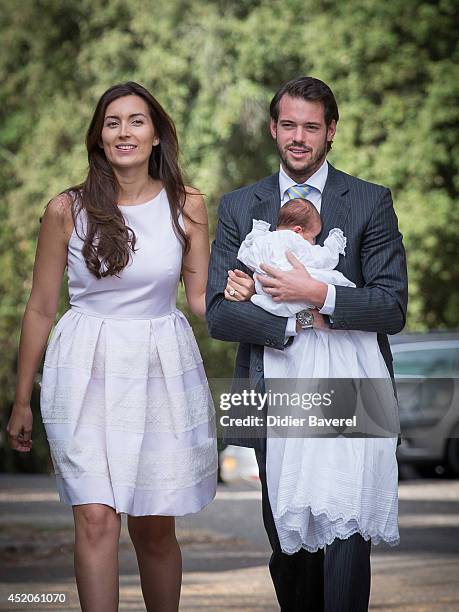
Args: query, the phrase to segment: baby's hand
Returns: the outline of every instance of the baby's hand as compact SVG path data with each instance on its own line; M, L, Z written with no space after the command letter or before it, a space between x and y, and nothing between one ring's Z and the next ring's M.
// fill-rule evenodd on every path
M226 286L224 294L226 299L230 301L248 301L255 293L255 285L252 277L240 270L236 269L228 272L227 286Z

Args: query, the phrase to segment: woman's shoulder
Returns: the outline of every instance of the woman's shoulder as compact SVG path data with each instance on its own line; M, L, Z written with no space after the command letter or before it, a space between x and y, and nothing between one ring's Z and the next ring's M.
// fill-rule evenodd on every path
M194 207L201 207L205 206L204 195L201 191L196 188L192 186L187 185L185 188L185 206Z
M78 201L78 196L77 192L71 191L65 191L53 197L47 204L42 220L53 224L62 228L69 237L73 230L74 221L73 221L76 208Z
M183 210L186 216L190 216L193 221L203 222L207 222L207 211L204 199L204 194L193 186L185 186L185 201Z
M69 192L65 191L53 197L48 203L46 207L46 211L51 215L58 217L64 217L71 212L72 208L76 202L76 196L73 192Z

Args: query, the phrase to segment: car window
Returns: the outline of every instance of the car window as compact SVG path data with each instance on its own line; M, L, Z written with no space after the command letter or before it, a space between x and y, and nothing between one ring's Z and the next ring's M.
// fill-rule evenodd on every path
M458 364L458 349L454 348L431 348L425 349L402 351L394 353L394 371L397 376L420 376L455 377L459 375L457 364Z

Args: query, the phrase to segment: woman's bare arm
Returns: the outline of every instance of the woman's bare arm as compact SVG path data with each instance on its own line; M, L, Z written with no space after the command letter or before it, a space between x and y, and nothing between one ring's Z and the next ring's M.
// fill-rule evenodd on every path
M210 251L207 210L202 196L195 190L187 188L187 197L184 211L190 216L191 220L184 217L186 231L190 241L190 251L183 257L182 273L184 281L187 301L191 311L200 318L205 318L205 299Z
M67 247L73 224L71 216L70 199L68 195L61 195L50 201L44 214L40 229L34 267L32 288L23 319L20 339L16 393L12 414L8 424L7 429L11 445L16 451L28 452L31 448L32 413L30 407L30 400L34 380L57 310L63 274L67 260Z

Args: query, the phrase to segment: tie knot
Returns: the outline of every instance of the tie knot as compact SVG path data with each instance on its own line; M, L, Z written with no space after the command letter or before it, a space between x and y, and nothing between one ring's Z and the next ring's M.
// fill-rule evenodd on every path
M293 186L286 190L286 194L289 200L296 198L307 199L310 193L315 190L315 188L305 183L303 184L297 184Z

